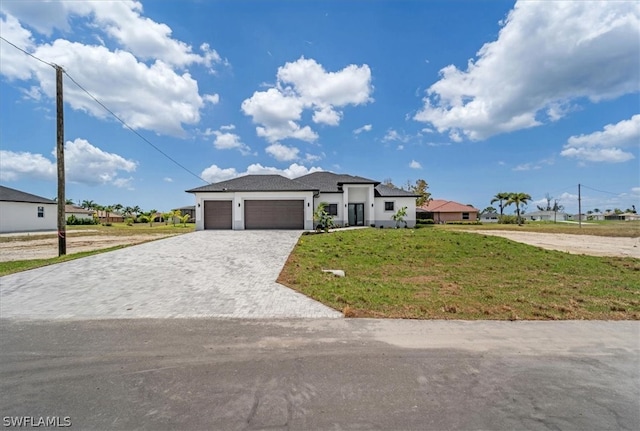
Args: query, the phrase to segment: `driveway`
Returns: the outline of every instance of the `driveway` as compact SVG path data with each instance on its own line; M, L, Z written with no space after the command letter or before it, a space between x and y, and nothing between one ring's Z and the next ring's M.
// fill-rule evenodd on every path
M260 318L289 317L341 317L340 313L275 282L288 256L300 236L300 231L199 231L76 260L11 275L0 278L0 317L23 319L79 319L198 317Z

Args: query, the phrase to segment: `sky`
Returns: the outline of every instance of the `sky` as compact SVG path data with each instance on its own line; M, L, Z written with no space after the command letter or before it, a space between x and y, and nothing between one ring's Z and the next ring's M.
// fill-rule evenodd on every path
M498 192L523 192L533 197L526 210L532 212L550 196L571 213L577 213L579 184L583 211L640 208L640 1L504 1L500 0L364 1L207 1L203 0L89 1L1 0L0 11L0 179L2 185L49 198L57 196L55 64L63 67L66 186L66 197L75 201L91 200L102 205L120 204L164 211L194 203L194 197L185 190L247 174L277 173L292 178L320 170L361 176L402 186L424 178L433 198L451 200L484 209Z

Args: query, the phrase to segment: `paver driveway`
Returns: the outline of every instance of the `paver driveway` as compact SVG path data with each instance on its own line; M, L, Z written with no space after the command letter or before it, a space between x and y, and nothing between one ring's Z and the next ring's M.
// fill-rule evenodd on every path
M274 282L301 233L294 231L199 231L59 264L15 274L0 278L0 318L49 319L159 318L166 317L221 317L244 318L293 317L341 317L340 313Z

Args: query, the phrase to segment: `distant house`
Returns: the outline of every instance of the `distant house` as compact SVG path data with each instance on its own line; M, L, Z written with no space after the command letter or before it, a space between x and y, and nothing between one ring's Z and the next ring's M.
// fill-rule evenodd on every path
M0 186L0 232L4 233L9 232L31 232L51 230L57 230L57 203L52 200L3 186Z
M478 210L471 206L462 204L452 201L438 199L434 199L418 208L422 211L421 218L426 218L434 220L435 223L440 223L466 221L474 222L478 220Z
M634 213L626 212L628 213L621 213L619 214L611 212L612 213L605 213L604 215L604 219L607 220L614 220L625 221L640 220L640 216L638 214Z
M495 212L485 212L480 214L480 221L483 223L495 223L499 222L499 217L500 217L499 213Z
M103 210L99 210L96 212L99 222L102 223L120 223L124 222L124 217L122 214L115 212L109 212L108 215L108 220L107 217L107 213Z
M73 205L65 205L65 218L67 219L73 215L76 219L81 220L86 219L91 220L95 211L86 209Z
M183 216L188 214L190 216L190 220L195 220L196 215L196 209L195 205L190 205L192 206L188 206L172 209L174 212L178 210L180 211Z
M523 216L526 220L535 221L566 221L570 219L569 215L563 212L545 211L537 211L529 213L523 214Z

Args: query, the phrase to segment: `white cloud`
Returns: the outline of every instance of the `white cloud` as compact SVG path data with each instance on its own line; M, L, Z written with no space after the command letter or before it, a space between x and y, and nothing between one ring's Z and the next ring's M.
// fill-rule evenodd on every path
M137 2L55 2L3 2L1 6L0 29L2 36L36 56L49 62L61 65L69 75L134 129L145 129L168 135L184 136L183 125L197 124L200 120L200 110L208 103L219 103L219 94L200 95L197 82L185 68L189 66L200 65L209 68L224 61L204 43L196 54L189 45L171 37L171 29L164 24L157 23L141 15L143 6ZM50 98L55 98L55 75L50 67L27 56L3 42L0 74L10 80L26 81L30 89L27 94L34 96L43 94ZM98 118L112 118L82 90L65 78L65 101L74 109L84 111ZM104 37L114 46L94 45L72 40L75 36L68 22L82 18L81 26L88 28L99 41ZM62 30L65 37L50 41L32 33L30 29L45 35L51 34L54 29Z
M554 158L547 158L549 159L544 159L534 162L525 163L518 165L511 170L515 171L524 171L537 170L541 169L546 166L550 166L555 164Z
M173 182L173 179L169 177L166 177L162 179L164 180L164 181L169 183Z
M298 158L299 149L298 148L286 146L281 144L276 143L268 146L265 151L279 161L289 161L294 160Z
M134 172L137 167L137 162L126 159L119 155L106 152L92 145L87 141L79 138L72 141L67 141L65 145L65 172L67 181L89 185L110 184L122 187L124 179L118 177L118 172ZM14 181L26 177L52 181L57 178L57 168L55 158L56 150L52 150L53 161L40 154L24 152L0 151L0 180L5 181Z
M406 134L399 132L393 129L389 129L383 138L383 142L389 142L396 141L406 143L411 139L410 136L406 135Z
M545 120L556 121L572 109L570 104L585 98L595 102L638 91L640 67L637 57L640 47L640 5L636 2L547 2L519 1L507 17L496 41L484 45L478 52L476 60L470 60L465 71L451 64L441 70L441 79L428 88L423 107L413 119L432 124L438 132L455 131L472 140L480 140L498 134L541 125Z
M247 155L251 153L251 148L247 145L242 142L240 136L236 134L227 131L228 130L234 130L236 126L232 125L227 126L222 126L220 129L225 131L212 131L212 134L215 135L214 144L214 148L221 150L232 149L236 149L240 151L242 155Z
M353 133L357 135L363 132L368 132L372 130L372 126L371 124L367 124L363 126L354 130Z
M143 9L141 2L129 0L114 2L104 2L100 1L90 2L60 1L38 2L3 2L0 11L14 16L39 33L50 36L55 29L61 30L68 35L72 31L71 20L75 18L83 18L87 21L86 26L94 30L100 29L103 34L96 34L98 38L108 37L124 49L141 59L148 60L160 60L168 64L183 67L194 64L199 64L210 67L215 63L225 63L214 49L204 42L199 48L200 53L196 53L191 46L172 37L172 29L166 24L156 22L142 15Z
M422 169L422 167L420 163L414 160L412 160L409 165L410 168L415 169Z
M312 119L314 123L320 124L324 124L332 126L336 126L339 124L342 117L342 113L335 110L329 106L325 106L314 112Z
M56 165L42 155L25 152L16 152L0 150L0 181L14 181L23 178L30 178L46 180L55 180L57 173Z
M246 171L242 172L238 172L235 168L220 168L216 165L213 165L207 168L201 173L201 177L207 181L213 183L222 181L245 175L274 174L282 175L288 178L296 178L313 172L322 171L323 169L319 167L314 167L308 168L300 164L293 163L288 168L280 169L273 167L266 167L259 164L253 164L247 167Z
M633 159L634 155L630 152L622 150L623 147L633 147L638 148L640 140L640 114L636 114L631 119L621 121L615 124L611 124L605 125L603 130L586 135L572 136L569 138L561 154L566 157L573 157L583 161L600 162L624 162Z
M338 126L344 114L339 108L349 105L356 106L370 102L373 89L371 82L371 71L367 65L358 66L350 65L337 72L328 72L314 60L302 57L296 61L287 63L278 69L276 86L263 91L257 91L249 98L243 101L241 107L245 115L251 116L254 123L258 124L256 133L271 143L290 138L310 142L315 141L319 136L307 125L301 125L303 110L313 110L312 119L314 123Z

